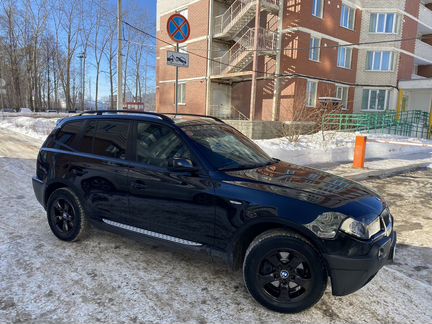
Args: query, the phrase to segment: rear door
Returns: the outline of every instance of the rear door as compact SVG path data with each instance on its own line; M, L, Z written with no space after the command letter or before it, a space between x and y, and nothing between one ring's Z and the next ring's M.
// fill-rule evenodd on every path
M99 119L89 119L84 127L83 134L81 141L81 147L82 155L79 161L75 163L73 172L81 179L79 185L84 194L85 200L94 218L121 222L125 222L128 217L128 164L127 160L128 148L128 136L131 128L129 120L123 119L116 119L103 118Z
M135 162L131 167L129 173L129 186L130 224L148 231L148 235L188 245L203 244L209 245L213 244L214 228L214 217L215 209L213 197L213 185L205 171L189 172L171 172L168 167L169 160L173 158L185 158L193 161L194 165L198 166L198 162L194 157L187 145L174 129L162 124L145 121L136 121L134 127L132 142L132 151L136 153L132 158Z

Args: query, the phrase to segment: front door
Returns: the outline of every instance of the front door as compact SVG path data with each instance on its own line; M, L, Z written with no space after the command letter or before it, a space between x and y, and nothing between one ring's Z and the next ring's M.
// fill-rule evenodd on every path
M194 164L198 165L186 144L175 130L165 125L143 121L136 121L134 128L134 141L132 151L135 151L135 162L129 171L129 187L130 225L146 230L145 234L187 245L194 245L203 244L208 245L213 243L214 223L213 186L207 174L202 171L192 172L174 172L169 170L169 161L174 158L184 158L192 160Z

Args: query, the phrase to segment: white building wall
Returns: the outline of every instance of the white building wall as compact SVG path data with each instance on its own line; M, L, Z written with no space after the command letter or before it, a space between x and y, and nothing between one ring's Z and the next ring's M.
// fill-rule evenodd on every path
M186 7L193 3L200 1L201 0L157 0L156 17L156 30L159 31L160 29L160 17L172 12L173 13L176 11L180 10L184 7Z
M390 91L389 105L389 109L393 110L396 109L398 98L398 91L390 86L397 87L398 75L400 53L399 53L401 42L395 42L393 43L388 43L361 45L359 47L358 62L357 66L356 83L361 85L364 84L375 86L389 86ZM401 15L397 30L398 34L378 34L369 32L371 13L386 12L393 13L397 13L404 10L406 0L397 0L393 1L379 0L362 0L362 18L360 34L360 43L397 40L401 38L405 16ZM372 50L381 50L392 51L394 56L394 66L393 70L388 72L376 71L366 71L366 65L367 51ZM363 87L357 87L355 91L354 108L354 112L361 112L362 104L362 99Z
M426 112L431 112L432 104L432 91L429 89L414 89L412 90L407 90L406 89L405 94L408 98L408 106L409 110L420 110Z

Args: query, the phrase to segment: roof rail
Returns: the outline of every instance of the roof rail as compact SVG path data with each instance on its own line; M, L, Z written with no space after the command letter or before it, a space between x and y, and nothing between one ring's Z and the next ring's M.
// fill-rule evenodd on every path
M159 113L142 111L132 110L100 110L96 111L94 110L90 110L88 111L84 111L76 116L80 116L90 114L101 115L105 113L113 113L111 114L122 113L141 114L160 117L162 119L168 121L173 122L171 118L167 117L170 116L183 116L189 116L194 117L209 118L219 122L223 122L222 120L216 117L211 116L207 115L192 114L184 113L173 113L175 112Z
M159 117L164 120L172 122L172 119L163 114L152 112L141 111L131 110L102 110L94 111L96 110L92 110L88 111L84 111L76 116L82 116L87 114L91 114L100 115L107 113L110 114L123 113L140 114Z
M194 117L209 118L219 122L225 123L222 120L216 117L208 115L193 114L185 113L177 113L171 112L169 113L162 113L160 114L169 115L180 116L189 116Z

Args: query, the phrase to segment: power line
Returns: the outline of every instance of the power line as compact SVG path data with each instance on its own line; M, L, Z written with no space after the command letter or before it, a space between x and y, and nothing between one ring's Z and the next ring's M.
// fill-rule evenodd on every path
M286 73L278 74L262 71L252 69L251 72L255 72L259 74L269 75L276 78L283 77L292 77L309 78L318 80L323 81L352 86L358 86L363 87L371 85L363 84L351 83L335 80L306 75L298 73ZM172 44L139 28L130 24L129 22L123 21L126 25L150 37L152 37L168 45L175 47L176 46ZM190 54L216 63L225 65L226 66L235 67L237 66L225 63L219 61L197 53L191 52L188 49L183 51ZM374 87L378 87L397 88L396 86L388 85L374 85Z
M418 40L432 38L432 35L425 35L421 37L402 38L391 40L374 41L366 42L351 43L334 45L328 46L323 45L319 46L306 47L300 48L302 47L287 47L283 48L283 51L297 51L306 50L308 51L312 49L331 49L345 47L353 47L365 45L372 45L390 43L395 43L413 40ZM244 51L251 51L249 52L263 51L259 49L244 49ZM207 51L207 49L199 48L193 48L190 50L198 50ZM219 50L213 50L210 52L218 52L222 51L226 52L226 49L221 49Z
M254 70L253 69L248 71L264 75L268 75L273 78L288 77L295 77L308 78L352 86L373 86L354 83L351 83L323 78L296 73L287 73L277 74L264 71ZM404 41L421 39L421 37L414 37L410 38L402 38L394 40L352 43L334 45L334 46L324 47L327 48L350 47L362 45L368 45L384 43L400 42ZM174 48L177 46L150 33L145 31L140 28L133 25L123 19L123 23L129 27L149 37L157 40ZM227 67L237 67L233 65L219 61L210 57L186 50L183 49L184 52L203 59L223 65ZM374 87L378 87L397 88L396 86L390 85L373 85ZM107 11L106 8L101 7L98 3L98 6L110 14L116 16L111 12ZM296 49L289 49L285 48L284 51L294 50ZM314 48L322 48L321 46ZM310 51L310 47L306 49ZM258 51L257 49L252 51Z

